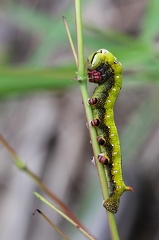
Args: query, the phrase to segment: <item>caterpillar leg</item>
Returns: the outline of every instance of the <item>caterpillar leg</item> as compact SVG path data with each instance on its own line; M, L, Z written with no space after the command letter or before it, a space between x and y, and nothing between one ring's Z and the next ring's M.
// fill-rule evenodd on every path
M102 80L102 77L100 72L96 70L91 70L93 71L89 71L88 74L89 82L98 83Z
M100 162L104 165L108 165L110 163L110 159L106 154L102 153L98 155L98 158L99 162Z
M91 120L90 123L92 127L96 127L99 126L100 122L98 118Z
M89 98L88 100L88 104L91 105L95 105L97 102L98 101L97 98Z
M106 144L106 140L101 136L99 136L98 135L97 140L100 146L101 145L105 145Z

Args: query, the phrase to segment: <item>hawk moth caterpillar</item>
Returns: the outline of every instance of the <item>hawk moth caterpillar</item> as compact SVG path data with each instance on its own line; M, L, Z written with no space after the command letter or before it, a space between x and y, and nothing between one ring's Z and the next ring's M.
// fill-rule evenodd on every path
M91 54L88 58L87 62L88 66L88 76L89 82L97 83L98 85L95 89L92 97L88 101L92 108L94 118L91 122L92 126L96 127L97 135L98 135L97 140L100 147L101 154L98 156L98 160L106 166L106 169L109 180L109 187L110 191L108 199L104 200L103 206L109 211L113 213L116 213L118 209L120 201L120 198L124 191L132 191L131 187L125 185L123 181L122 174L122 166L121 168L122 161L121 156L120 143L117 130L114 119L114 112L113 108L117 98L122 85L122 65L107 49L101 49L96 52Z

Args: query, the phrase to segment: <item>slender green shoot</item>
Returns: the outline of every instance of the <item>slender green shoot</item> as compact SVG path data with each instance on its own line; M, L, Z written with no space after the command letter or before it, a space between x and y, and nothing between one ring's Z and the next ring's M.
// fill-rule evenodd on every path
M90 235L91 234L87 232L89 231L86 231L82 228L74 221L61 211L53 205L47 200L38 193L36 192L34 192L35 196L41 200L43 202L50 207L60 215L63 217L73 225L82 233L89 239L91 240L95 240L95 238Z
M63 15L63 21L65 28L69 41L72 51L75 61L77 67L78 65L78 60L74 45L72 39L69 29L67 22L65 17Z
M95 162L97 167L99 179L104 200L108 198L109 194L108 191L108 187L106 174L104 168L104 166L98 161L97 156L99 155L100 151L99 146L97 142L97 136L95 128L89 126L90 121L93 119L93 116L91 108L88 104L88 100L89 96L88 97L87 82L87 77L85 71L84 51L83 36L82 20L81 5L80 0L75 0L75 15L76 19L77 39L78 59L78 71L77 80L79 81L80 89L82 97L82 100L84 107L86 115L91 141L94 154ZM111 235L113 240L119 240L119 236L117 227L114 215L108 211L107 210L108 219Z
M75 223L81 227L79 228L85 229L83 230L87 231L86 229L80 222L77 218L70 210L55 194L51 192L47 186L42 182L40 178L25 165L16 152L9 144L1 134L0 137L0 141L3 145L8 151L10 153L14 160L14 163L18 169L24 171L27 175L31 177L40 188L41 189L61 208L63 212L69 216Z
M65 239L66 240L70 240L56 225L41 211L38 209L36 209L36 212L33 214L34 216L37 211L50 225Z

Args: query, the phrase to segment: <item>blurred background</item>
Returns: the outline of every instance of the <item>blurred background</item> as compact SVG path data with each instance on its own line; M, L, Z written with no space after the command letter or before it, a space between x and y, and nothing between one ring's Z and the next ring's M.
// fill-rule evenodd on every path
M74 2L69 0L62 1L50 0L0 0L0 132L19 154L27 166L38 175L55 194L63 201L98 240L110 239L107 217L102 206L102 198L96 170L91 162L92 154L88 132L78 84L74 80L76 69L72 54L62 21L62 16L66 16L74 42L76 38L74 15ZM85 59L91 53L101 48L105 48L112 52L123 65L123 86L115 107L115 118L121 141L123 161L123 172L125 183L134 189L133 193L128 192L123 194L118 212L116 216L121 240L139 240L159 239L159 83L159 37L158 18L159 0L136 0L132 1L124 0L92 0L82 2L83 21L84 27ZM32 214L37 207L42 211L72 239L81 240L86 239L81 233L46 206L34 197L33 192L37 191L44 195L32 180L24 173L18 170L13 163L11 156L1 144L0 154L0 240L13 240L62 239L38 214L33 218ZM89 88L90 97L95 86L92 84Z

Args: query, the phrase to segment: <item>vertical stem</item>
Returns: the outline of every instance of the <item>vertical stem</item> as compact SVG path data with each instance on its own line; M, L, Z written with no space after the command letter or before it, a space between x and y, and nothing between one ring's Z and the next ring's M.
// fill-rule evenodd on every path
M82 96L82 100L86 114L87 122L88 124L93 118L92 110L91 108L88 104L88 97L89 99L87 88L87 77L85 71L84 50L83 39L82 22L81 5L80 0L75 0L75 12L76 18L77 38L78 58L78 69L77 80L79 81L81 94ZM99 146L97 142L97 137L95 128L91 127L89 127L89 131L93 150L96 164L98 172L99 179L101 187L103 198L103 199L107 199L109 195L108 192L108 187L105 173L103 165L97 160L97 157L100 152ZM111 235L113 240L119 240L119 237L116 223L115 218L113 214L107 211L108 219Z
M80 0L75 0L75 13L76 21L77 37L77 41L78 57L78 77L80 77L81 78L77 80L85 80L85 70L84 61L85 63L84 58L84 50L83 37L82 20L81 5Z
M82 96L82 100L86 114L87 122L88 124L93 118L92 110L91 108L88 104L88 97L89 99L87 88L87 77L85 71L84 51L83 48L83 41L82 22L82 18L81 11L80 0L75 0L75 6L76 20L77 34L77 38L78 58L78 73L77 78L79 82L81 95ZM101 185L103 197L104 199L108 198L108 188L106 182L106 178L104 168L102 164L97 161L96 162L98 171L98 173ZM96 156L100 153L99 146L96 139L97 137L95 128L91 127L88 127L90 134L91 141L94 153L95 159L96 160Z

